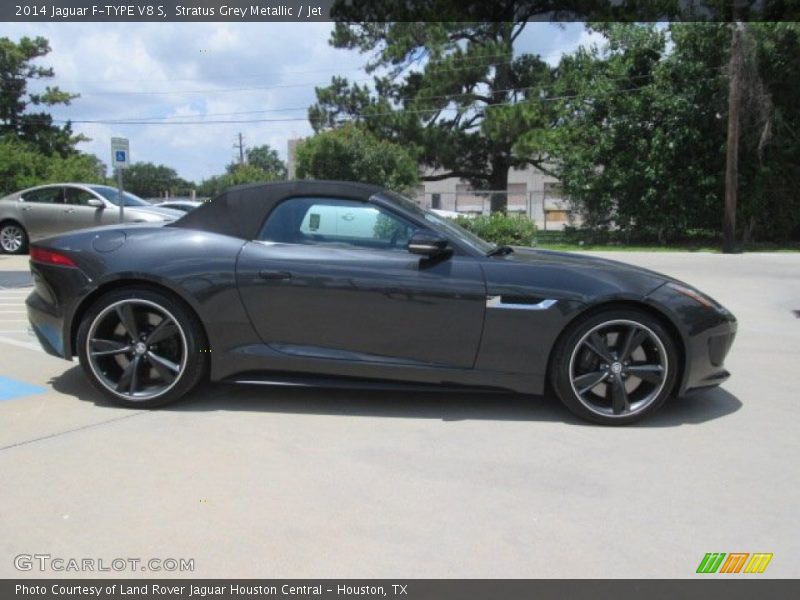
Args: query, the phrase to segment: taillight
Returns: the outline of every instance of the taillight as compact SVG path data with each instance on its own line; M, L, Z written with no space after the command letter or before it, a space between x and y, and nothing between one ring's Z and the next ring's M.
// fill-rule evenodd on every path
M31 245L29 255L31 261L43 264L71 267L76 267L76 266L72 259L65 255L60 253L47 250L33 246Z

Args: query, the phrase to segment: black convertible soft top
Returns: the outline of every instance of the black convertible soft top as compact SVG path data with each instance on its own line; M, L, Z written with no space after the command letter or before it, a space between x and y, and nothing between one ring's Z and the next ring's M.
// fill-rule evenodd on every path
M287 198L299 196L330 197L366 201L377 193L384 191L382 187L374 185L341 181L309 180L298 180L234 186L168 226L201 230L246 239L255 239L268 213L279 203Z

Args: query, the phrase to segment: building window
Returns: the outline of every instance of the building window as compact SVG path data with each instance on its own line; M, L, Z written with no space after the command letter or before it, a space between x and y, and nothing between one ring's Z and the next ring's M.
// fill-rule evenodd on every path
M564 197L563 186L560 182L544 182L544 193L545 199L561 199Z
M510 183L507 188L507 212L519 212L523 213L527 212L528 207L527 198L527 183Z
M546 218L548 222L564 222L568 221L569 217L569 211L565 210L555 210L547 209L546 212Z
M431 208L436 209L441 209L441 194L439 193L433 193L431 197Z

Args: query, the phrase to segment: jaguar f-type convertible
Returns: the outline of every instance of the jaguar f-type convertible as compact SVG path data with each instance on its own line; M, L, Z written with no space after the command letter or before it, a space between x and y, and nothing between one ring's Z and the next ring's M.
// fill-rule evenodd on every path
M366 388L503 390L540 396L551 388L569 409L585 418L605 424L627 424L655 411L670 397L722 383L729 375L722 365L736 333L736 319L717 302L687 284L654 272L589 256L490 244L400 195L375 186L344 182L298 181L235 187L171 224L123 224L67 233L31 244L30 261L35 287L26 302L30 321L45 351L68 360L77 355L88 379L112 401L129 407L154 407L179 399L204 379L251 384Z

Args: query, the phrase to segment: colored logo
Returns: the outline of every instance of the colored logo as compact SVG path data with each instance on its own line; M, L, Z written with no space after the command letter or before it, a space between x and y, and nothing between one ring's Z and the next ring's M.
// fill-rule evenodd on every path
M712 573L729 574L745 573L750 574L763 573L774 555L771 553L706 553L696 570L697 573L708 574Z

